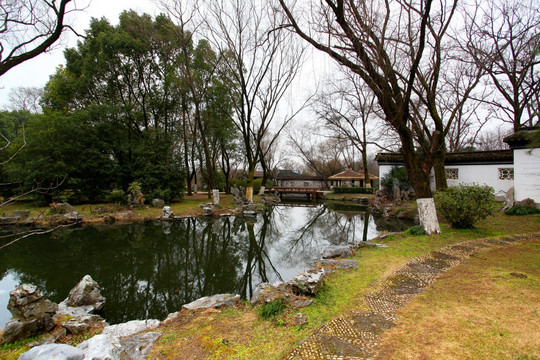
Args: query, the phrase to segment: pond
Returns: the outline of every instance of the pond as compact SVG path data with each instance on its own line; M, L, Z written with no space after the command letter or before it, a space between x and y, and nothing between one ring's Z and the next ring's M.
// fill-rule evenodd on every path
M11 316L7 308L9 292L22 283L32 283L53 302L61 302L84 275L89 274L98 282L107 300L103 316L111 324L137 319L156 318L162 320L170 313L177 311L185 304L204 296L221 293L237 293L247 300L260 282L286 281L316 264L322 250L329 245L351 244L376 237L381 231L402 231L413 224L408 222L375 218L361 208L334 207L333 211L326 205L303 205L278 205L257 217L186 218L167 222L161 221L78 227L60 230L44 235L28 237L0 251L0 330Z

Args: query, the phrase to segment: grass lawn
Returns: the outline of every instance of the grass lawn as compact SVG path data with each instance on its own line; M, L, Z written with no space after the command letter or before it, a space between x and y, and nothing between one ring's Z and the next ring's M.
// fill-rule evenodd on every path
M432 237L396 235L383 240L389 248L363 248L358 250L355 256L359 261L358 269L337 271L330 275L323 290L309 307L299 310L307 316L309 323L300 327L292 324L292 319L298 311L289 310L275 321L261 320L257 314L258 309L247 305L234 309L219 311L214 310L196 313L183 312L178 319L160 329L165 334L155 346L150 358L159 359L278 359L294 346L325 322L353 308L366 308L362 296L370 290L369 286L376 280L389 274L414 257L453 243L479 238L540 231L540 216L536 215L516 218L498 213L479 223L476 229L468 230L457 230L443 227L443 233ZM470 326L463 321L458 327L453 329L456 337ZM518 296L522 302L529 301L525 293ZM513 311L512 309L504 309L500 312ZM411 343L410 347L414 348L417 344ZM536 264L539 259L537 250ZM457 294L450 289L449 293Z

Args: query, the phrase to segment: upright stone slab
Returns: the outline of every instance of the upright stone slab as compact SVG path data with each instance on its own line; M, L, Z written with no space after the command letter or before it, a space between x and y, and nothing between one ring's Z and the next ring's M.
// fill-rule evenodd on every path
M253 202L253 187L249 186L246 189L246 198L249 202Z
M213 196L213 204L215 205L219 205L220 198L219 197L219 191L218 189L214 189L212 190Z
M421 225L428 235L430 235L441 232L438 221L437 216L435 204L433 198L419 198L417 200L419 219Z

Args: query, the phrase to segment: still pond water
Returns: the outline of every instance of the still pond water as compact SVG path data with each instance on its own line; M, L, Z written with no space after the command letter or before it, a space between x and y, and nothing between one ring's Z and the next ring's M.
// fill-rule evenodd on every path
M413 224L409 222L391 221L369 215L360 208L330 208L326 205L306 206L291 206L279 205L255 218L239 217L223 217L215 219L187 218L170 222L156 222L87 226L60 230L49 234L26 238L0 251L0 330L11 316L7 308L9 292L22 283L32 283L52 301L59 302L66 298L69 291L84 275L89 274L98 282L107 300L103 316L110 324L136 319L156 318L162 320L170 313L177 311L185 304L204 296L221 293L237 293L247 300L260 282L287 281L315 264L322 250L329 245L351 244L376 237L381 231L402 231Z

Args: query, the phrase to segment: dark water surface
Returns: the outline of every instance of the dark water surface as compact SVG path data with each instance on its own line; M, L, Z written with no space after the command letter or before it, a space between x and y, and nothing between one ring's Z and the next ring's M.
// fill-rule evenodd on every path
M357 209L343 208L331 210L325 205L307 206L277 206L272 210L253 218L241 217L223 217L215 219L189 218L167 222L154 222L88 226L59 230L50 234L26 238L0 251L0 329L11 316L6 307L10 291L23 282L34 284L52 301L61 302L84 275L89 274L98 282L106 299L104 317L110 324L136 319L155 318L163 320L168 313L178 311L182 305L204 296L221 293L236 293L247 299L260 282L286 281L314 265L323 249L329 245L350 244L375 237L382 231L400 231L412 225L408 222L390 221L376 218Z

